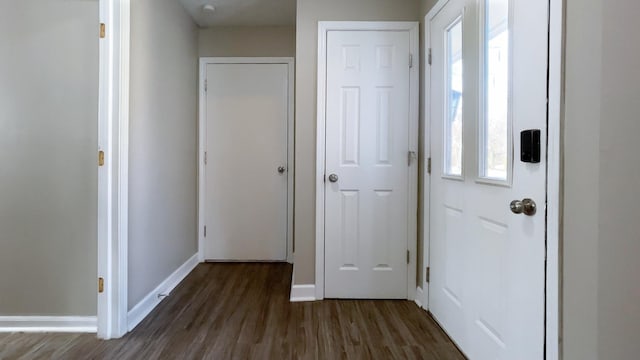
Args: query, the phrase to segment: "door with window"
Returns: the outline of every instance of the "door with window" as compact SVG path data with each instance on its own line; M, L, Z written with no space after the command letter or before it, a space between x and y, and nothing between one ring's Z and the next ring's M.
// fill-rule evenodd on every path
M435 318L470 359L542 359L544 350L546 153L547 89L547 51L548 3L522 0L450 0L428 23L431 52L429 117L432 167L430 197L430 274L429 307Z

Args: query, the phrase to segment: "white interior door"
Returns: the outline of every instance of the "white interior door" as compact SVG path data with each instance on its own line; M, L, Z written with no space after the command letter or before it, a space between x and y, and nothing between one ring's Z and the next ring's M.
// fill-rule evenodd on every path
M409 170L408 157L409 146L410 38L408 31L329 31L327 39L326 147L325 216L325 298L407 298L407 263Z
M430 273L429 308L433 315L470 359L543 359L544 353L546 151L547 41L547 3L523 0L450 0L429 24L432 59L430 83L430 132L432 167L430 198ZM521 131L539 128L541 143L540 163L521 161ZM531 198L538 204L537 213L517 214L510 210L511 201ZM525 201L525 212L532 210Z
M206 69L206 108L205 223L204 260L258 261L284 261L287 255L287 131L289 104L289 70L287 64L207 64Z

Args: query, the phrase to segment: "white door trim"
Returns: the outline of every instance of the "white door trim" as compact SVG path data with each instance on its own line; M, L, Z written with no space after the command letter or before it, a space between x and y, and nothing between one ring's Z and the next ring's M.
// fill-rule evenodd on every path
M546 231L547 253L545 297L546 306L545 337L546 359L553 360L561 358L560 338L561 318L561 254L560 250L562 215L561 211L562 205L563 193L561 181L562 177L562 131L564 100L564 24L565 0L550 0L549 17L549 73L548 94L549 98L548 113L547 206L547 218ZM424 39L425 43L425 56L428 56L428 49L431 48L429 33L429 25L431 21L450 0L439 0L425 17ZM430 232L428 219L430 218L429 206L425 205L423 213L424 227L423 235L424 239L423 256L425 268L429 266L429 258ZM424 140L423 151L425 160L430 157L430 121L425 114L425 127L423 131ZM425 87L424 101L425 109L430 109L430 89L431 67L427 64L424 75ZM429 204L430 175L425 173L423 177L424 195L424 204ZM423 307L429 310L428 295L428 284L425 277L422 286L424 290ZM423 169L427 169L426 162L423 162Z
M287 195L287 261L293 264L293 236L294 176L295 172L294 165L294 81L295 72L294 58L290 57L201 57L199 61L199 123L198 131L199 135L198 170L198 257L200 262L204 262L204 239L206 181L204 181L205 167L204 155L206 150L206 93L205 86L207 65L212 64L284 64L288 66L288 104L287 137L288 141L287 148L287 174L288 178Z
M410 84L409 113L410 121L409 134L413 134L409 140L409 149L418 154L419 108L419 66L420 62L419 45L419 22L382 22L346 21L320 21L318 25L317 119L316 144L316 246L315 269L315 284L316 300L324 300L325 224L325 188L324 177L325 171L326 83L327 69L326 65L327 49L327 36L329 31L408 31L410 35L410 49L413 59L413 65L410 70ZM414 300L416 292L417 242L417 216L410 216L417 213L417 161L413 161L409 169L408 210L408 239L407 248L411 252L408 267L407 299Z
M105 158L104 166L98 167L98 186L97 237L98 243L97 250L98 277L104 278L104 292L97 295L97 330L99 339L121 338L127 331L127 310L128 214L128 157L129 103L129 53L130 31L130 0L100 0L100 22L106 25L106 36L99 40L99 75L98 150L104 152Z
M562 183L563 175L563 145L562 141L564 117L564 76L565 58L564 54L565 14L565 0L550 0L549 19L549 69L548 110L547 209L547 252L546 295L546 359L553 360L562 358L561 351L561 297L562 275L561 267L562 215L563 193Z

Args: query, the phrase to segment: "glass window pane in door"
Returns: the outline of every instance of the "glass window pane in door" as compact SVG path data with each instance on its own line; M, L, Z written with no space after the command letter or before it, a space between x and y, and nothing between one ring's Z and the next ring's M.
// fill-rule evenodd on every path
M446 73L447 85L446 90L447 94L446 99L447 103L445 107L445 124L444 129L445 145L444 174L450 176L462 176L463 155L463 128L462 124L463 100L463 78L462 55L462 19L458 18L448 29L446 35L446 43L447 47L446 56Z
M480 177L485 178L504 181L508 180L509 160L508 152L509 142L509 57L510 53L509 44L509 0L485 0L484 41L484 113L481 118L480 131L481 158L480 163Z

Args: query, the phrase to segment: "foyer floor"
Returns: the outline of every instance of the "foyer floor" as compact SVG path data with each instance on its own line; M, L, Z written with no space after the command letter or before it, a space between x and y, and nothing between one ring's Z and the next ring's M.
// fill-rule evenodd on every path
M216 264L199 265L137 328L122 339L106 341L97 340L93 334L0 334L0 359L236 359L465 359L428 314L409 301L330 300L306 303L289 303L289 295L292 267L288 264Z

